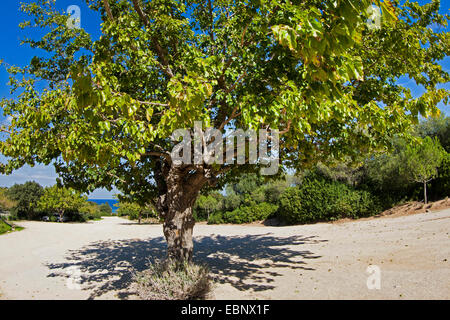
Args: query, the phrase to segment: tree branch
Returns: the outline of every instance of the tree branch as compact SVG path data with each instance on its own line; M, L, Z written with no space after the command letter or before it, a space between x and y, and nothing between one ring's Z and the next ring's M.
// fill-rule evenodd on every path
M111 21L114 21L114 16L113 18L112 12L110 7L109 2L108 0L103 0L104 5L106 13L107 13L108 17Z
M171 165L172 161L170 154L163 152L151 151L146 153L142 155L147 156L149 156L164 157Z
M152 36L151 39L155 46L155 48L159 57L162 61L162 65L163 64L165 68L162 68L165 73L170 77L174 77L174 75L170 67L167 59L163 49L159 43L156 37ZM148 18L144 12L142 10L139 4L139 0L132 0L133 4L134 7L140 18L143 22L146 27L150 27L150 22Z
M292 120L289 120L287 124L287 128L284 130L280 132L279 133L280 136L288 132L289 132L291 126Z

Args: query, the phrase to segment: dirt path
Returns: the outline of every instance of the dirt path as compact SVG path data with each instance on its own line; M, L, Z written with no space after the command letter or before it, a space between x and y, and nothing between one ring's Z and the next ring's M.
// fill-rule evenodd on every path
M216 226L200 225L195 228L195 259L210 264L218 284L214 294L217 299L450 299L450 209L437 212L424 213L393 218L381 218L337 224L321 224L285 227L239 226ZM18 223L26 228L22 231L0 236L0 299L105 299L134 298L128 288L133 270L143 270L149 258L164 257L165 247L161 225L137 225L119 218L105 218L104 220L87 224L66 224L31 222ZM380 271L380 289L368 289L367 282L369 275L366 270L369 265L377 265Z

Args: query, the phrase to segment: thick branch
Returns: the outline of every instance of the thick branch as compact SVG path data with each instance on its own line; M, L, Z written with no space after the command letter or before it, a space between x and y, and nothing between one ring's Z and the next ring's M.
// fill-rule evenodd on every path
M112 12L110 7L109 2L108 0L103 0L104 5L106 13L107 13L108 17L111 21L114 21L114 16L113 18Z

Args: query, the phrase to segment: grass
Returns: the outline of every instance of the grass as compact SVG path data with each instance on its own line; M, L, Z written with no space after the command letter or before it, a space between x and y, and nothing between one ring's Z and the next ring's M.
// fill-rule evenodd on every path
M0 235L3 234L13 231L20 231L24 229L23 227L15 226L14 230L7 224L4 221L0 220Z
M3 234L8 232L11 231L11 227L4 222L5 221L0 220L0 234Z
M136 274L134 279L138 295L142 300L202 300L207 298L213 287L213 283L209 273L209 269L206 266L189 263L178 263L167 261L159 261L150 265L149 269Z

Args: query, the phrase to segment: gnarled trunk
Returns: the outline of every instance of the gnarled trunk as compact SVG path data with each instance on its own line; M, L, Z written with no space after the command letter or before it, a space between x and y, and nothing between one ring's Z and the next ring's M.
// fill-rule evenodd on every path
M187 196L180 195L179 200L169 204L169 209L165 217L164 225L163 225L165 237L167 241L169 259L181 261L185 260L189 261L192 259L193 251L193 230L195 223L192 213L192 206L196 198L190 198Z
M198 196L200 190L206 181L203 172L189 170L189 168L182 168L173 166L166 169L162 168L161 174L158 178L162 182L157 207L160 214L164 219L163 229L168 248L168 258L172 260L181 261L191 261L193 254L193 230L195 223L193 216L193 206Z

